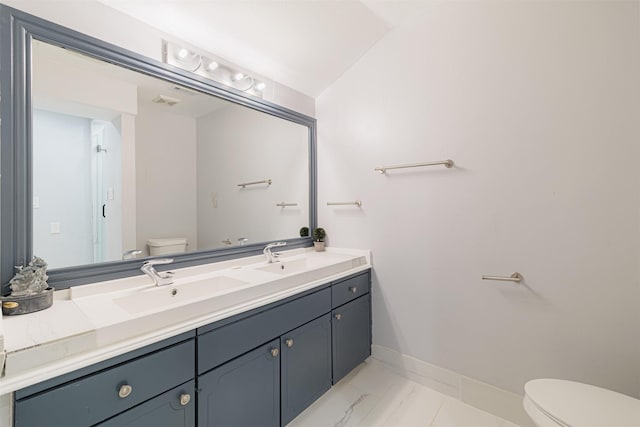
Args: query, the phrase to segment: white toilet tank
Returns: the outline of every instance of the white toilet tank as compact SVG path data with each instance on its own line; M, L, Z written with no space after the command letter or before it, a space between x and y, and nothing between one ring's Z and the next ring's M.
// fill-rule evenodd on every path
M186 250L188 243L186 238L158 238L154 239L149 239L147 242L149 249L150 256L157 256L171 254L182 253L186 252Z

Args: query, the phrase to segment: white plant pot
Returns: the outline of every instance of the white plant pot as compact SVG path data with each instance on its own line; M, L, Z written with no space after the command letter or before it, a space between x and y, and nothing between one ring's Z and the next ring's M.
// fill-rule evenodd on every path
M315 251L320 252L324 251L325 249L325 242L321 241L323 242L314 241L313 244L314 242Z

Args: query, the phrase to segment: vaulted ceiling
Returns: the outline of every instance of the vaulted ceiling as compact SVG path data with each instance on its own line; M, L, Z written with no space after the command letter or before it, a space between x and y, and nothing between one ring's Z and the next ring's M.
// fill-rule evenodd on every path
M221 57L249 70L286 85L315 98L337 79L369 49L401 21L425 4L424 0L315 0L99 0L107 5L177 38Z

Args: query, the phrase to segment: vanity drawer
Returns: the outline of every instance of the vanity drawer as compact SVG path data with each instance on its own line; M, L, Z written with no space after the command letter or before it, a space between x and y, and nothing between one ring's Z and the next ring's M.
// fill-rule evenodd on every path
M324 314L331 310L331 291L329 287L317 292L286 303L206 333L198 337L198 374L201 374L252 349Z
M332 285L332 309L353 300L369 292L370 290L370 270L363 273L337 282Z
M194 377L195 343L193 339L157 352L68 383L15 402L15 427L62 426L68 427L77 426L90 426L128 409L151 398L188 381Z

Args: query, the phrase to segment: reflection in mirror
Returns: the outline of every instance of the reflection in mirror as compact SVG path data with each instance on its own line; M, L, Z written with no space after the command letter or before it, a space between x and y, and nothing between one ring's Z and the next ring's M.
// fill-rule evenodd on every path
M129 257L189 252L297 237L299 228L309 224L309 131L308 127L155 78L38 41L33 41L33 253L47 260L52 269L113 261ZM266 181L244 187L238 184ZM137 249L143 251L139 255L129 252Z

